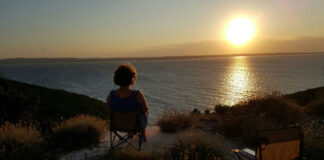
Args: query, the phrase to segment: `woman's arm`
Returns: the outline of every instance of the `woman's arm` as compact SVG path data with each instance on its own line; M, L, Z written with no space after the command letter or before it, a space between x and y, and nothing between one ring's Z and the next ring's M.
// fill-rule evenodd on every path
M141 107L141 111L144 113L148 113L148 104L144 95L141 91L139 91L136 98L137 98L137 102L139 103Z

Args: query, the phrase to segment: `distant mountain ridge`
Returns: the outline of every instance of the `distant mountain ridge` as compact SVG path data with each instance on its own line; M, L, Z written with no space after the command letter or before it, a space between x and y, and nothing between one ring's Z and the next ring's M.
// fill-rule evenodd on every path
M311 53L263 53L243 54L232 54L212 55L198 55L178 56L173 56L153 57L122 57L102 58L16 58L0 59L0 63L38 63L57 62L93 62L114 61L133 61L154 60L162 60L183 59L188 59L216 57L221 57L242 56L260 56L281 55L291 55L312 54L324 54L324 52L315 52Z

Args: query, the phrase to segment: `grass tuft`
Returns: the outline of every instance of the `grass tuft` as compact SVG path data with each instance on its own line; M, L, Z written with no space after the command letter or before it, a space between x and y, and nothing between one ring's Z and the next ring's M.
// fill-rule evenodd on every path
M81 115L74 117L64 121L53 129L53 133L51 136L50 140L53 146L61 148L67 151L78 149L90 146L90 145L97 144L100 140L107 128L107 125L105 121L99 118L86 115Z
M25 125L21 124L23 123L11 124L7 122L1 126L0 131L0 159L38 159L41 157L42 153L41 145L42 141L40 132L36 130L36 128L32 126Z
M219 136L212 135L206 132L199 130L192 130L179 134L177 141L168 151L166 154L166 158L169 159L189 159L187 160L202 159L209 160L220 159L224 160L229 159L229 157L230 149L225 145L223 137Z
M186 129L192 126L195 121L195 119L193 116L182 113L172 110L173 111L165 111L161 117L159 117L157 124L160 128L162 132L174 133L180 130Z

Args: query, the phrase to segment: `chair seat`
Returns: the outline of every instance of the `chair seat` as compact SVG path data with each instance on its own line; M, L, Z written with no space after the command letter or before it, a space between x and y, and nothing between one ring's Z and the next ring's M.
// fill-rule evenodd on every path
M279 129L262 130L257 133L258 137L258 145L256 148L256 153L251 150L243 149L244 150L237 149L233 149L233 152L237 155L239 159L246 160L293 160L302 158L303 142L303 133L301 128L283 128Z
M135 148L131 143L132 138L128 135L128 133L132 133L138 136L139 142L138 150L141 150L141 146L144 139L144 132L140 127L140 113L139 111L135 111L123 113L119 112L111 111L110 116L110 140L111 148L118 147L116 146L121 146L122 144L126 144L126 148L128 146ZM120 132L126 132L126 134L125 135L121 135ZM118 137L119 141L116 141L116 137Z
M137 132L140 130L139 121L139 117L140 113L139 111L135 111L123 113L119 112L112 111L110 115L110 129L112 130L116 130L126 132Z
M301 128L283 128L281 129L263 130L258 132L259 145L257 148L256 154L256 158L261 160L273 160L271 159L280 160L287 160L298 159L302 157L303 137L302 131Z

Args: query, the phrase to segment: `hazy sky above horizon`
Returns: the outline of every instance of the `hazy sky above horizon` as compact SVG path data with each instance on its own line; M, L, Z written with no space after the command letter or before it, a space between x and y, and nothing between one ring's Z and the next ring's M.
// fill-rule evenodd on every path
M0 58L27 57L113 57L136 56L167 56L189 54L216 54L248 52L311 52L324 51L323 43L324 39L324 0L318 0L234 0L117 0L92 0L30 0L26 1L12 0L0 0ZM229 21L239 16L245 16L254 21L256 28L255 37L250 46L232 49L224 41L224 30ZM281 50L275 49L277 44L289 44L288 47L282 46ZM208 50L208 47L204 47L206 40L209 47L215 43L215 48ZM194 48L199 51L193 52L187 51ZM272 42L271 49L267 44ZM297 48L293 48L295 44L299 44ZM228 49L220 48L224 46ZM264 46L269 47L264 50ZM178 48L172 50L169 48Z

